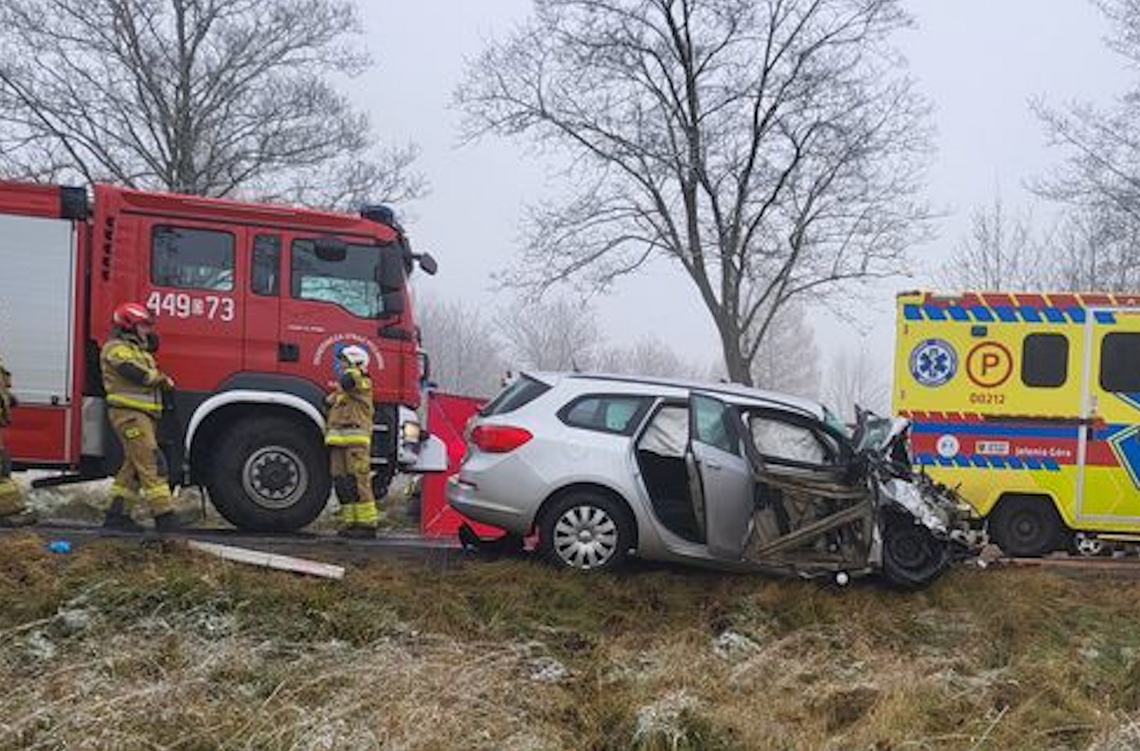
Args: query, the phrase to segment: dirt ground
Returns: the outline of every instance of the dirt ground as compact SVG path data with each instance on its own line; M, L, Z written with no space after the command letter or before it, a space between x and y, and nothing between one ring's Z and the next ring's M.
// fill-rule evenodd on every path
M1021 570L958 570L927 591L904 595L868 583L837 590L816 584L643 566L617 575L574 577L528 561L469 562L444 570L384 561L350 569L344 582L317 580L224 563L173 544L90 543L68 554L51 554L37 535L0 537L0 748L373 749L1095 748L1124 750L1140 743L1140 584Z

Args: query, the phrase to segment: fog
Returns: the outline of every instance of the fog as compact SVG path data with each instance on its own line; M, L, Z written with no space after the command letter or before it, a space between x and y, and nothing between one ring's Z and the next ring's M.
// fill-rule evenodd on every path
M1123 88L1130 72L1101 44L1108 27L1094 6L1085 0L920 0L910 3L917 25L897 39L923 92L933 102L938 151L931 160L927 198L940 213L937 240L914 250L914 278L898 278L867 289L856 314L840 318L824 308L812 312L811 321L822 353L864 345L889 358L892 352L894 292L931 284L926 276L945 262L964 231L972 208L991 201L999 189L1011 209L1030 203L1026 182L1057 164L1060 155L1049 149L1027 101L1038 94L1058 103L1077 98L1106 102ZM370 112L381 138L417 142L423 151L418 165L431 184L431 195L411 206L406 218L415 245L436 255L442 267L438 277L418 283L418 293L493 305L508 293L496 292L492 274L517 258L519 228L526 202L559 193L557 162L529 151L524 144L492 139L466 145L459 142L460 113L451 108L451 95L468 59L479 53L487 39L505 34L531 11L530 0L481 0L477 3L431 0L416 2L362 2L367 45L378 65L368 77L350 82L351 96ZM663 261L657 263L597 301L610 341L620 345L653 331L683 356L712 363L719 358L719 341L691 283ZM1034 213L1041 222L1049 219L1047 206Z

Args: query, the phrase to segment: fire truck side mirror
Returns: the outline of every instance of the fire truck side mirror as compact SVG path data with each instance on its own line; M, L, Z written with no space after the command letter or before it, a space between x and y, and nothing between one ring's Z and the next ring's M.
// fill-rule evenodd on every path
M430 253L422 253L417 256L420 268L429 276L434 276L438 271L438 263Z
M318 259L324 262L342 262L346 260L347 256L347 245L345 242L333 237L322 237L315 240L315 253Z

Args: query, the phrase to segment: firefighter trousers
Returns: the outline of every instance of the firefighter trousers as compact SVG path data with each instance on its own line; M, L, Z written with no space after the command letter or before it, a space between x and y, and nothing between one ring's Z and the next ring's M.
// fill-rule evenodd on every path
M22 491L11 477L11 459L3 444L2 433L0 433L0 517L19 514L26 510L26 502Z
M379 518L371 487L370 468L370 449L366 444L357 446L329 446L330 472L337 497L341 507L338 517L342 524L349 526L376 528Z
M172 496L168 482L168 472L165 458L158 446L156 435L157 418L136 410L113 407L109 409L109 420L123 448L124 458L111 487L111 500L122 499L129 513L141 497L152 515L156 516L173 510Z

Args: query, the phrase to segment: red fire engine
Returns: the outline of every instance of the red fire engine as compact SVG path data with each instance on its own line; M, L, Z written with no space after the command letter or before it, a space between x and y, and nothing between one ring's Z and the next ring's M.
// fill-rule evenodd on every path
M124 189L102 184L87 189L0 182L0 352L13 376L20 404L6 436L16 469L58 470L36 481L41 486L85 481L110 475L118 466L122 451L106 421L97 353L109 333L112 308L123 301L142 301L157 316L161 338L160 363L179 388L158 429L175 484L203 486L220 514L241 529L295 530L314 520L329 499L330 481L322 439L324 397L334 380L333 364L339 347L359 343L371 352L376 416L372 454L377 488L382 491L397 471L437 471L447 468L443 442L422 433L417 415L426 367L413 318L406 278L418 267L432 275L437 266L429 254L415 254L386 206L368 207L358 216Z

